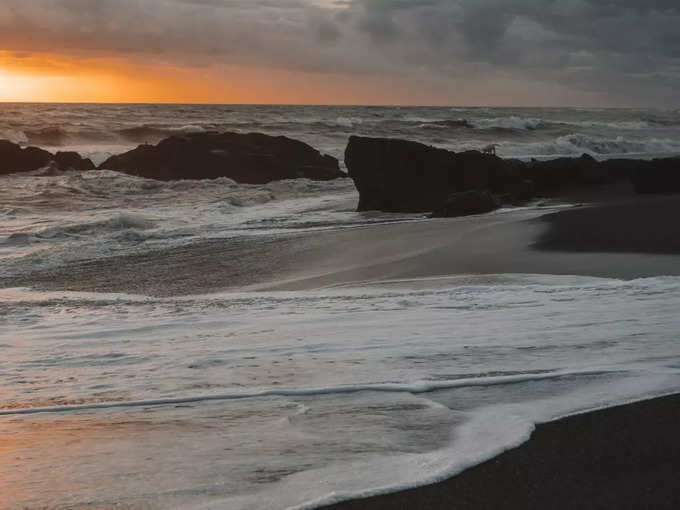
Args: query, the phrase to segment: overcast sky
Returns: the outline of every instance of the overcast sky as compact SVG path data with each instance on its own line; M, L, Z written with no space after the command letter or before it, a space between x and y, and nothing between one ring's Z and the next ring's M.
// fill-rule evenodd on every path
M680 108L680 0L131 0L1 0L0 5L0 48L18 58L44 54L91 62L116 58L137 66L194 70L217 82L227 68L239 68L243 79L256 85L275 76L286 76L297 84L305 79L328 90L329 103L335 90L331 84L341 82L359 102L375 102L383 88L387 102L510 104L573 104L613 106L653 105ZM286 97L286 83L281 84L281 97Z

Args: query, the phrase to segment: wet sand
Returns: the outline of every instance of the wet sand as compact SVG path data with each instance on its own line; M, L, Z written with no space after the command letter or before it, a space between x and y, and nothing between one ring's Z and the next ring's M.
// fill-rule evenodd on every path
M550 509L554 510L593 509L680 509L680 486L677 481L680 471L680 394L571 417L539 426L527 443L444 482L416 489L328 506L325 510L385 510Z
M157 296L172 296L235 290L303 290L360 282L470 274L494 274L509 273L575 275L629 279L661 275L680 275L680 224L674 220L680 213L680 196L626 199L566 209L533 209L462 218L414 221L280 236L206 240L178 248L67 265L56 270L0 277L0 287L30 287L46 290L117 292Z
M676 196L664 196L660 197L639 197L577 208L547 215L542 219L550 226L536 243L536 248L554 251L626 253L680 254L680 222L675 220L680 212L680 198Z

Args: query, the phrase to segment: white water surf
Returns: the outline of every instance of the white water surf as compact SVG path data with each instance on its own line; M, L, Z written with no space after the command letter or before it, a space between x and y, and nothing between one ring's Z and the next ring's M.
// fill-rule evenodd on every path
M161 299L116 295L36 292L18 289L1 290L0 370L4 380L1 437L12 438L1 447L0 480L11 488L9 507L80 505L96 508L115 503L132 508L311 508L326 503L440 480L526 440L535 424L567 414L672 392L680 385L680 347L677 341L680 279L667 277L630 281L568 277L502 275L444 279L432 287L411 288L419 282L396 282L306 292L236 293Z

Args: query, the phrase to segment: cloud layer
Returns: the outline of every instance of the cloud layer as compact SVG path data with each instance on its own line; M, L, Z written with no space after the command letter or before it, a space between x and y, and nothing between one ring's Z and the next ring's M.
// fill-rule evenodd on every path
M304 73L381 77L398 87L400 79L417 79L435 82L440 89L467 90L481 84L490 90L513 92L545 90L556 104L564 94L605 105L646 104L674 107L680 106L680 8L676 0L236 0L20 0L4 0L0 5L0 50L24 53L51 53L76 58L122 58L147 65L214 68L221 66L246 66Z

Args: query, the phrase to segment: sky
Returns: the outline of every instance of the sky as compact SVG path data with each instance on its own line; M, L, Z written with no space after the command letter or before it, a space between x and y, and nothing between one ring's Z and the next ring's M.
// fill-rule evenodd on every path
M680 107L680 1L674 0L1 0L0 5L0 101L159 102L328 104L409 104L426 105Z

